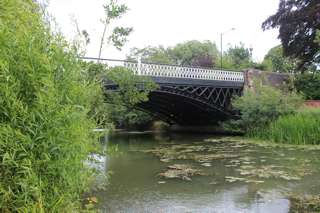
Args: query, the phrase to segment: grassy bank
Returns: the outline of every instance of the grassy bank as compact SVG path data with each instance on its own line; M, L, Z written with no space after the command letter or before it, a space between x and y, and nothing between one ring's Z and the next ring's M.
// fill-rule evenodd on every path
M274 142L281 143L285 143L298 145L303 144L307 144L320 145L320 109L304 109L294 114L283 116L279 118L261 130L257 130L250 133L250 136L261 139L266 140L270 140Z

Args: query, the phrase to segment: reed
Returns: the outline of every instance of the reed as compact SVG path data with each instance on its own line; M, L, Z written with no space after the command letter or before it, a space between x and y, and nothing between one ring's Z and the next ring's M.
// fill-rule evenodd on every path
M250 136L261 139L266 140L270 140L277 143L285 143L299 145L304 145L309 144L316 145L320 144L320 109L304 109L294 114L283 116L271 123L265 128L255 130L250 133Z

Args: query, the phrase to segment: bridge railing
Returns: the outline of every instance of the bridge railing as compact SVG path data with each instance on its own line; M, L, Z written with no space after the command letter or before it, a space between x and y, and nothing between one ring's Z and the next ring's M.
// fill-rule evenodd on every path
M137 75L157 77L182 78L193 79L210 80L225 81L244 82L244 72L237 72L233 71L212 69L193 67L188 67L172 65L167 65L148 63L121 60L105 59L101 59L99 60L95 58L83 58L84 60L91 61L97 61L100 63L106 64L111 67L118 66L122 66L127 68L133 71Z

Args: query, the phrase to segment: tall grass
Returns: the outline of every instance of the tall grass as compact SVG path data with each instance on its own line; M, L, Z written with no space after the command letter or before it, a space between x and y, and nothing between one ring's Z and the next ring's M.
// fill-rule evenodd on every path
M304 109L294 114L283 116L271 123L265 128L258 130L256 130L250 133L251 136L266 140L270 140L279 143L283 143L299 145L301 144L304 145L308 144L319 145L320 143L320 109Z

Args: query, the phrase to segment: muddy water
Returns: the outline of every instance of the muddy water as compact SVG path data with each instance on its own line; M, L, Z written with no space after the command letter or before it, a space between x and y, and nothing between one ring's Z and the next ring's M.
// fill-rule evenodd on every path
M320 194L320 151L307 149L285 148L262 146L241 142L238 139L196 135L167 135L145 134L119 134L113 136L109 136L107 145L109 149L118 149L118 153L105 157L100 166L102 172L112 171L107 188L95 191L92 196L97 197L98 202L97 206L104 212L234 212L268 212L280 213L290 212L290 205L289 194Z

